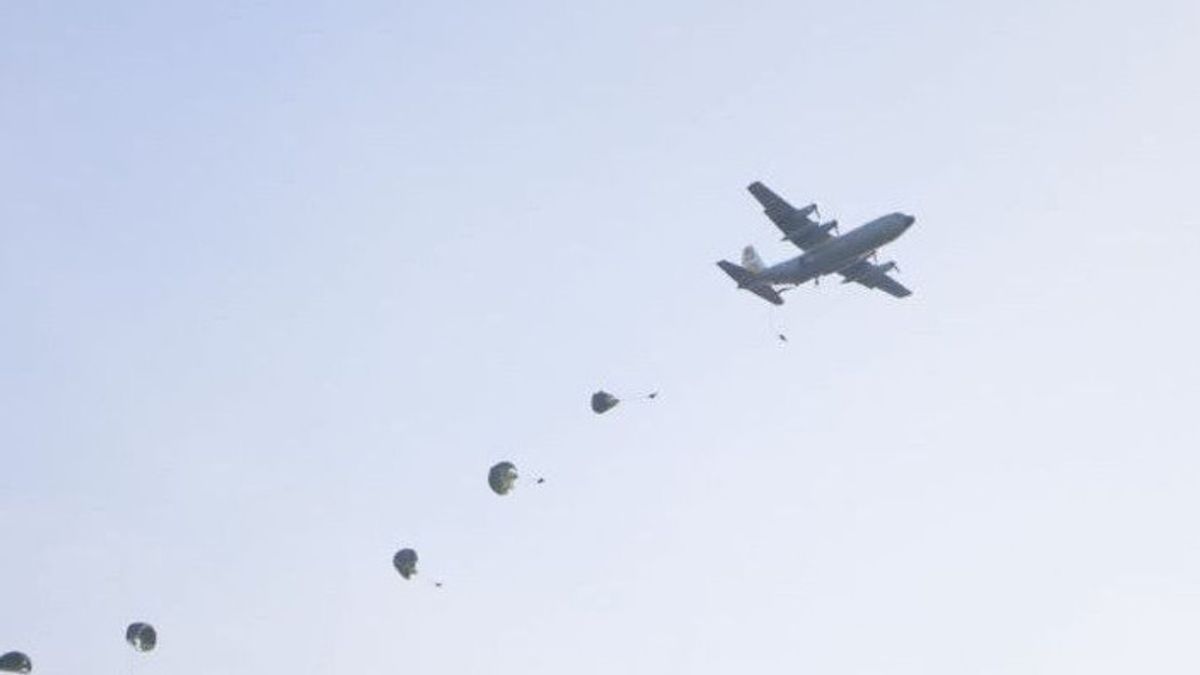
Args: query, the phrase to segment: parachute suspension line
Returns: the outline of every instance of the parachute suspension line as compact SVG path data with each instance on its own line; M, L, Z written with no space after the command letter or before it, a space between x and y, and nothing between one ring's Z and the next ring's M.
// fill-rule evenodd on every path
M764 309L769 313L767 314L770 333L775 336L778 341L784 343L788 341L786 330L780 327L776 319L776 315L773 307Z
M626 399L636 401L641 404L649 403L657 399L659 395L659 390L654 390L637 396L636 398Z
M124 671L130 675L137 675L145 670L142 664L147 660L132 651L124 656Z

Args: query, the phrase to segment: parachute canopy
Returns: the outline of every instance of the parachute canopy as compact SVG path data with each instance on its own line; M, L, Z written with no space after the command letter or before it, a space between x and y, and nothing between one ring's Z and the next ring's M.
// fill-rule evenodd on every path
M591 398L591 407L594 412L598 414L604 413L616 406L620 400L606 391L600 390L593 394Z
M393 563L396 569L404 579L409 579L417 573L416 567L418 560L417 554L413 549L405 548L400 550L394 555Z
M493 492L499 495L505 495L512 490L514 484L518 477L518 473L514 464L507 461L503 461L492 466L488 474L488 483Z
M31 672L32 668L32 664L30 658L23 653L14 651L0 655L0 671L25 674Z
M157 633L154 627L148 623L136 622L129 625L126 632L126 641L136 650L140 652L147 652L151 651L156 647L157 641Z

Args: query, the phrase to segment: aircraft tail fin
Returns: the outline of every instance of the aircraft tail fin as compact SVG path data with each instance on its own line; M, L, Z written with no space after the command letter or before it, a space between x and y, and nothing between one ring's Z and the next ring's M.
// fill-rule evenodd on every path
M742 256L742 267L755 274L761 273L766 267L761 258L753 246L746 246L743 251Z

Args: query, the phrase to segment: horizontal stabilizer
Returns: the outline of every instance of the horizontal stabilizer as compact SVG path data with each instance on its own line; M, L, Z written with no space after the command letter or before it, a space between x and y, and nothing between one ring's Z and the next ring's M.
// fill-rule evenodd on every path
M759 281L753 272L723 259L716 264L738 283L738 287L749 291L776 305L783 305L783 298L770 284Z
M756 283L755 275L747 269L725 260L721 260L716 264L738 283L739 287L744 288Z

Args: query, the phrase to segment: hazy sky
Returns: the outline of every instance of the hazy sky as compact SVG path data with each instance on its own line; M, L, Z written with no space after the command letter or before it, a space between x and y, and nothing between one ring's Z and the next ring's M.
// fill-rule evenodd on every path
M0 648L28 651L38 673L255 674L267 673L718 674L1196 673L1200 666L1200 458L1198 454L1197 185L1200 180L1200 4L1180 2L347 3L344 2L10 2L0 5L0 315L0 538ZM754 242L770 263L792 254L743 188L755 178L849 226L897 209L919 220L880 260L897 259L910 299L833 283L793 291L780 309L738 290L712 263ZM503 500L486 489L489 464L512 459L525 479ZM121 640L134 619L160 628L160 651L139 658ZM601 418L586 407L595 387L630 397L658 388L658 401L630 401ZM420 550L421 575L405 583L390 566L401 545Z

